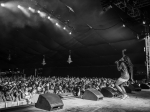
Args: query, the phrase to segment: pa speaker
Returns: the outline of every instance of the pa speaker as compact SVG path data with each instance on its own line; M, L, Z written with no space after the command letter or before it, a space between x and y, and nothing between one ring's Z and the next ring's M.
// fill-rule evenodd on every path
M141 91L141 87L137 84L130 84L129 87L132 91Z
M51 111L52 110L59 109L63 108L64 105L62 101L59 96L53 93L45 93L47 94L43 94L39 95L39 97L37 103L35 105L36 108L39 108L45 110Z
M141 89L150 89L150 86L147 84L141 83L143 84L140 84Z
M102 93L104 97L113 97L118 95L118 92L113 89L109 87L105 87L101 89L101 93Z
M97 90L92 88L90 89L85 90L85 91L82 97L84 99L96 101L102 99L103 99L103 95L101 94L102 93Z
M126 92L128 93L132 93L132 91L128 86L124 86Z

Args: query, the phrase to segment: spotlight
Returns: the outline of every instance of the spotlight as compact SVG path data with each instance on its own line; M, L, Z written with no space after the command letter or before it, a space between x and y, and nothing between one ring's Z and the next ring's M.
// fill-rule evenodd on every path
M122 26L125 27L124 23Z
M146 24L145 20L144 22L143 20L143 24Z
M28 8L31 12L35 13L35 9L34 9L30 7Z
M37 12L40 13L39 9Z
M21 8L21 6L19 5L16 7Z
M71 35L73 33L70 32L69 34Z
M48 19L50 19L50 16L48 16Z
M58 23L56 23L56 26L58 26Z
M31 7L27 8L30 10L31 10Z
M66 28L67 27L62 28L65 30Z
M1 3L1 7L5 7L5 4L3 3Z
M74 11L71 7L66 5L66 6L70 11L74 12Z

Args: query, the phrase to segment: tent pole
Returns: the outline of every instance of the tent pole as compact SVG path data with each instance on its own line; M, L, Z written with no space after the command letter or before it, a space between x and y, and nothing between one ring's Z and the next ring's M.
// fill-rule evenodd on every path
M150 37L148 33L148 37L147 35L145 39L146 53L146 60L147 74L147 80L149 80L150 70Z

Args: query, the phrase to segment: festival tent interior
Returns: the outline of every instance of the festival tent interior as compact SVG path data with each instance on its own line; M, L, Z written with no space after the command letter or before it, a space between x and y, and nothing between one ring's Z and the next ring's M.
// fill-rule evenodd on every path
M115 63L115 61L120 59L122 56L122 49L127 49L128 50L124 53L129 56L134 66L135 73L141 70L146 72L146 67L145 63L146 59L145 44L145 37L148 36L150 19L148 13L150 13L148 9L150 3L145 2L149 0L144 0L140 2L137 0L127 0L126 5L120 0L17 0L3 0L5 1L0 1L1 5L0 6L0 65L1 71L8 68L12 70L13 69L18 69L23 70L27 74L34 74L36 68L37 71L41 70L43 74L62 75L92 76L98 76L113 77L121 74L118 72Z

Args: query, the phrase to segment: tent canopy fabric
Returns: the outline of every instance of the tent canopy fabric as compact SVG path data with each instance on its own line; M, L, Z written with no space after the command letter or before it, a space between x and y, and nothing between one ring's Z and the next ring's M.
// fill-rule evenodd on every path
M22 0L23 1L10 1L6 2L6 7L0 7L0 63L1 67L6 67L8 63L10 66L29 67L29 65L35 67L40 67L43 60L43 55L45 55L46 66L55 67L83 66L107 66L114 65L114 62L122 57L121 51L124 49L128 49L125 53L132 59L133 64L144 64L146 58L144 50L145 44L145 40L137 40L137 35L141 33L144 29L143 25L135 21L115 6L106 11L103 10L100 0L59 0L39 0L35 1L27 0L26 1ZM70 53L73 62L68 65L67 61ZM35 9L33 11L29 10L28 7ZM16 8L19 4L22 8ZM10 54L11 60L7 60ZM122 27L124 23L126 26Z

